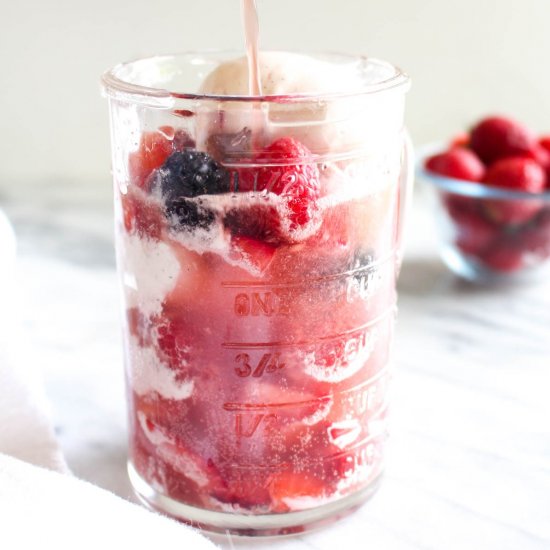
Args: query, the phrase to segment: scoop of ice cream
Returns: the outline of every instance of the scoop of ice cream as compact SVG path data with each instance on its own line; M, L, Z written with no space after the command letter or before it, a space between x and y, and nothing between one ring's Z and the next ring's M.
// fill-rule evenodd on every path
M337 64L300 54L285 52L260 52L259 57L261 86L263 95L320 94L360 91L364 85L356 64ZM249 95L248 81L249 71L246 57L241 57L221 64L207 76L201 87L200 93L218 95Z
M204 130L205 137L213 133L236 133L248 126L265 144L283 136L292 135L304 143L312 152L320 155L347 154L358 150L387 147L387 139L396 139L402 124L404 99L402 93L364 93L369 84L380 82L391 76L391 67L377 67L371 64L367 71L367 61L358 57L343 61L329 61L295 53L283 52L260 52L259 59L262 96L292 96L288 98L264 102L259 110L258 104L231 100L217 105L213 113L207 104L199 120ZM201 86L199 93L220 96L248 96L248 66L246 56L220 64L206 77ZM307 99L292 97L305 94L314 96Z

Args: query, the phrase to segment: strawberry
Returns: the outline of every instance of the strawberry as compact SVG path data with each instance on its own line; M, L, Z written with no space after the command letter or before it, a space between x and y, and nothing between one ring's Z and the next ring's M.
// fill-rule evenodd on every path
M262 274L267 269L271 262L276 251L275 247L265 242L245 236L234 235L231 239L231 246L233 254L237 259L250 264Z
M473 255L478 255L490 245L499 234L499 228L487 220L480 213L464 212L461 221L457 224L455 242L456 246L466 254Z
M484 180L487 185L507 190L539 193L543 191L546 181L544 170L534 160L524 157L510 157L495 162L488 170ZM541 208L541 203L533 199L488 199L483 202L483 206L486 216L494 222L502 224L517 225L525 222L532 218Z
M129 171L130 181L141 188L147 191L147 180L150 174L157 168L161 166L172 151L172 141L174 133L174 129L170 127L161 127L158 131L142 133L138 150L129 154Z
M457 147L468 147L470 138L469 134L465 132L463 132L454 136L449 144L451 149Z
M481 262L488 267L495 271L508 273L516 271L523 267L523 251L514 245L512 241L507 237L493 244L480 258Z
M272 512L285 512L291 510L295 511L300 509L300 501L303 500L303 507L311 507L313 504L312 499L322 499L325 495L325 486L322 480L313 476L309 476L303 472L284 471L273 475L269 483L269 491L272 501Z
M250 163L258 166L237 169L236 191L270 192L281 197L283 203L276 208L274 203L268 203L263 193L259 195L258 202L252 205L250 209L243 208L226 216L225 223L233 233L261 239L271 243L292 243L303 239L313 227L312 222L317 218L320 187L319 171L311 153L306 147L292 137L285 137L277 140L260 152Z
M164 224L165 217L159 205L153 201L137 188L130 186L126 194L121 196L122 211L124 227L129 234L137 233L142 238L148 237L154 240L159 240Z
M540 138L538 143L540 147L545 150L547 154L548 162L546 165L547 179L547 190L550 190L550 136L544 136Z
M548 171L550 168L550 151L541 145L537 144L528 152L522 155L533 160L539 164L544 170Z
M527 154L534 149L537 143L534 134L522 124L509 118L500 116L487 117L481 121L472 129L471 133L470 146L473 150L481 159L484 163L489 164L501 158L520 155Z
M468 149L460 147L456 147L442 153L429 157L426 162L426 169L437 174L451 178L472 181L479 181L483 178L485 171L484 165L476 155Z
M142 432L150 443L154 446L157 457L166 463L178 473L190 481L203 493L210 494L227 491L227 486L212 459L201 456L185 446L143 413L138 411L137 420Z
M550 258L550 207L540 212L532 225L530 224L517 234L517 239L518 247L542 259Z

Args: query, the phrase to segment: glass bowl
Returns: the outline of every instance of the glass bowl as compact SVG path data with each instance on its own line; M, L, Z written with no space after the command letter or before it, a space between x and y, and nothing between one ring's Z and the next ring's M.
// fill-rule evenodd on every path
M425 162L430 156L446 149L444 144L422 148L417 157L417 179L432 189L435 197L434 204L441 256L446 265L456 274L468 280L482 283L532 281L550 277L550 191L538 194L501 189L474 182L445 177L425 169Z

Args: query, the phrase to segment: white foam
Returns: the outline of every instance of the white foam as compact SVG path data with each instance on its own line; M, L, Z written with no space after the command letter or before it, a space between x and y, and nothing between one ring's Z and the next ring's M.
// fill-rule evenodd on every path
M194 388L194 384L193 380L186 380L180 381L176 379L176 372L170 368L160 360L154 348L149 346L145 347L140 346L138 340L132 335L130 335L129 344L129 377L131 388L139 395L145 395L151 393L156 393L166 399L182 400L187 399L192 395Z
M144 315L150 316L160 312L163 301L168 293L174 289L180 270L180 266L177 258L168 244L134 234L130 235L126 234L123 239L122 249L123 280L125 285L128 307L138 307Z

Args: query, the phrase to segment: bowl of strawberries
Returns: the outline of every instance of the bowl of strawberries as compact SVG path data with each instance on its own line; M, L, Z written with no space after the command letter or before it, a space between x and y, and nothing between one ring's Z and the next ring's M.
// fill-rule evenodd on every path
M518 121L502 116L491 116L480 121L467 133L454 138L450 143L432 148L420 156L418 170L420 178L434 187L437 200L437 215L442 259L453 272L469 280L480 282L515 281L530 280L550 275L550 135L539 137Z

